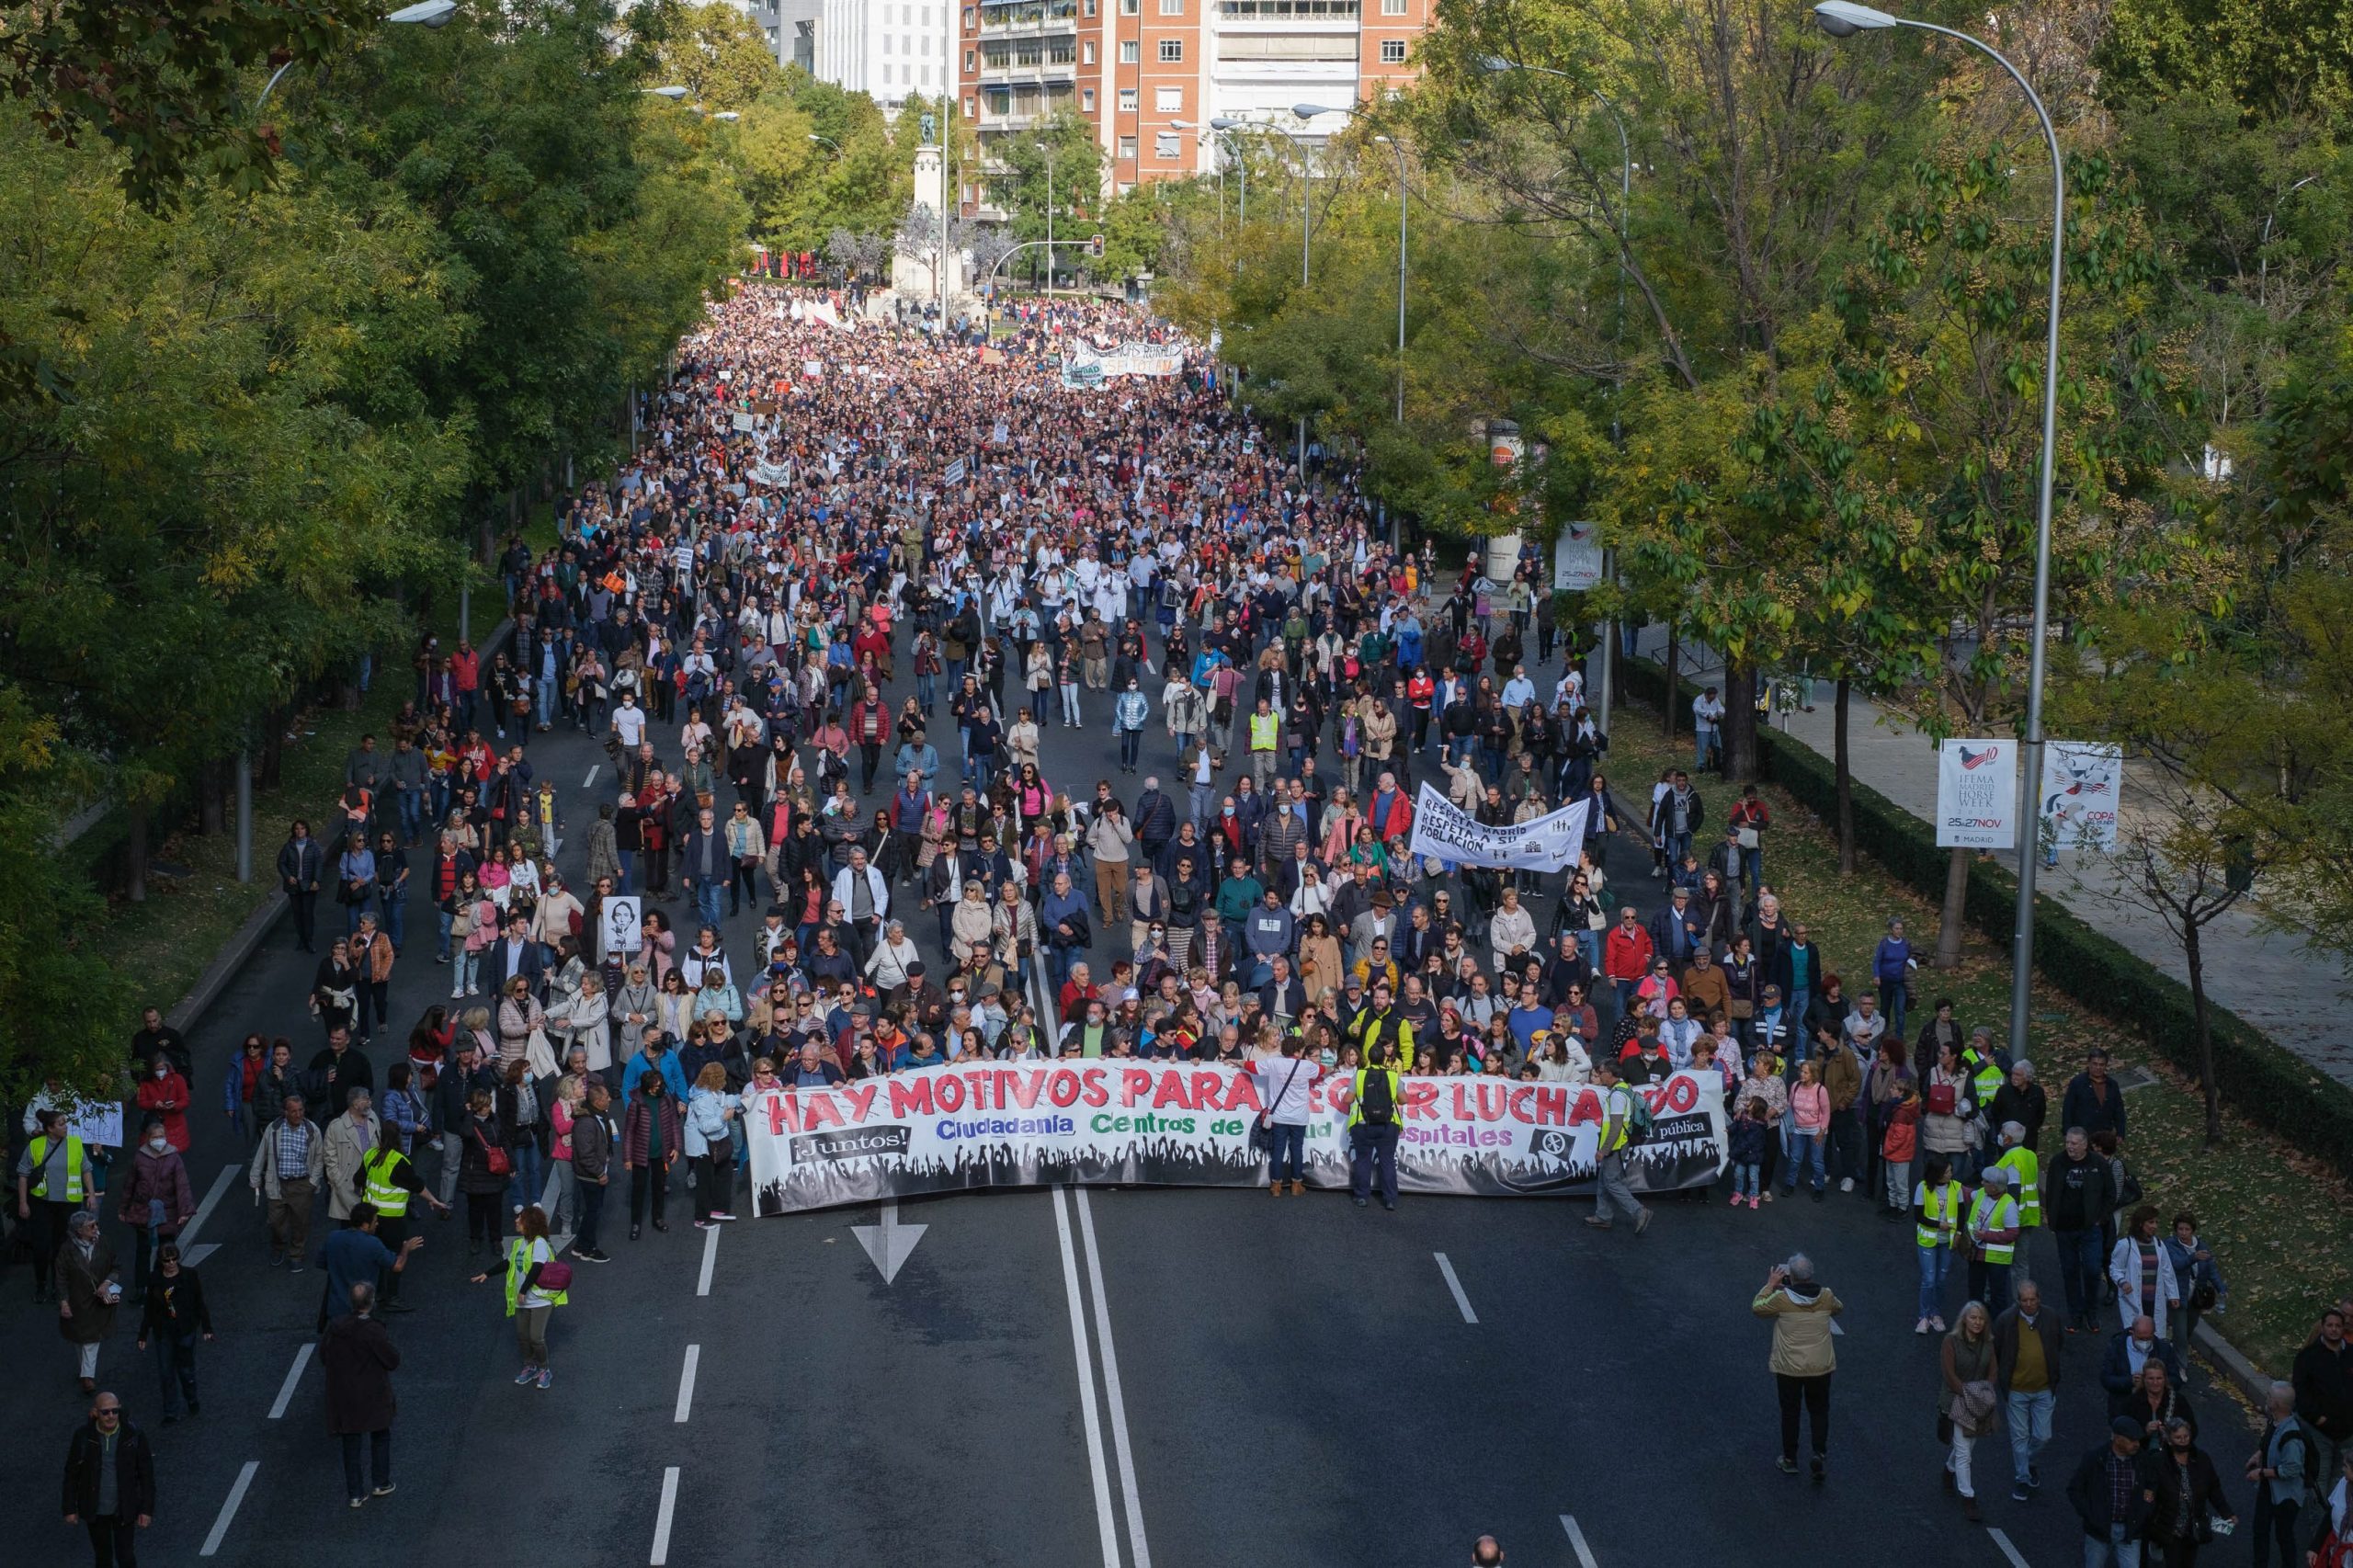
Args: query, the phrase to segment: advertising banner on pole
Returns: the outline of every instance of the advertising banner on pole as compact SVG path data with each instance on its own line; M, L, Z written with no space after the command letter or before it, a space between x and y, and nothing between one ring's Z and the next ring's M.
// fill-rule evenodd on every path
M1584 592L1594 588L1601 582L1603 574L1603 552L1598 535L1598 525L1591 522L1572 522L1564 525L1556 541L1553 589L1563 592Z
M1578 801L1525 823L1495 827L1481 824L1426 782L1419 789L1410 847L1412 855L1433 857L1454 864L1557 872L1576 860L1584 842L1588 802Z
M2003 739L1947 739L1939 749L1936 843L1940 846L2003 849L2016 844L2018 778L2015 742Z
M1247 1071L1202 1063L1099 1059L1086 1061L948 1064L829 1086L747 1096L745 1115L757 1216L931 1193L1055 1184L1256 1187L1264 1183L1265 1157L1249 1149L1249 1129L1262 1107L1260 1078ZM1592 1193L1604 1103L1596 1086L1468 1077L1404 1079L1397 1162L1400 1190L1431 1195L1567 1197ZM1665 1191L1714 1181L1722 1170L1726 1138L1721 1075L1684 1072L1636 1089L1651 1106L1654 1128L1630 1154L1629 1184L1637 1191ZM1333 1073L1312 1087L1305 1179L1329 1189L1347 1185L1350 1075Z
M2053 741L2045 744L2040 792L2039 830L2055 846L2113 853L2116 844L2122 767L2120 747L2106 744Z

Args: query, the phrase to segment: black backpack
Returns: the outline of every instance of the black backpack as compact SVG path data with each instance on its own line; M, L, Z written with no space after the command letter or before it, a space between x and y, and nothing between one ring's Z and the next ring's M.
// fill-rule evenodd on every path
M1363 1090L1358 1104L1359 1118L1366 1125L1387 1126L1395 1120L1395 1106L1391 1075L1387 1068L1367 1068L1363 1075Z

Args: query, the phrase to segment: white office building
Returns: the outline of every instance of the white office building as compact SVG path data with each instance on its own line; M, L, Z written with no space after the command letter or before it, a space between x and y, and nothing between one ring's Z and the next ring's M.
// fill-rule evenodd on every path
M951 15L947 0L811 0L820 7L815 31L814 74L821 80L869 94L892 117L913 93L937 98L950 90L949 52Z

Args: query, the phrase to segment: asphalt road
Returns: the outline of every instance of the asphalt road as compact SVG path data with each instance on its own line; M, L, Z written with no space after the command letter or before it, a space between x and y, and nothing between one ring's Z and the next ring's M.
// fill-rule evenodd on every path
M1297 1199L1218 1190L1025 1191L905 1202L897 1221L927 1227L894 1283L885 1283L852 1230L881 1219L871 1208L780 1217L697 1233L674 1193L672 1230L633 1243L608 1222L609 1267L585 1267L551 1332L554 1387L523 1390L496 1286L466 1285L462 1224L428 1224L404 1292L421 1310L389 1321L402 1351L393 1496L348 1510L310 1345L322 1276L275 1271L216 1095L230 1052L248 1028L293 1038L305 1059L320 1037L304 1004L314 966L279 929L197 1029L197 1191L227 1182L196 1235L220 1338L199 1351L202 1415L159 1428L153 1366L134 1350L127 1309L102 1356L101 1377L153 1440L161 1503L142 1558L159 1562L393 1564L460 1561L695 1564L954 1562L1042 1568L1176 1568L1233 1562L1453 1565L1483 1530L1501 1536L1515 1564L1892 1562L2052 1568L2081 1560L2063 1478L2105 1428L2094 1346L2070 1346L2044 1497L2012 1505L2006 1438L1978 1445L1986 1528L1968 1526L1939 1485L1934 1341L1913 1336L1913 1244L1858 1196L1749 1210L1666 1202L1647 1236L1588 1231L1582 1201L1409 1199L1394 1216L1322 1193ZM28 1564L81 1562L84 1539L60 1522L54 1488L68 1434L85 1412L69 1354L19 1268L0 1277L0 1450L6 1454L0 1526ZM1746 1305L1769 1264L1802 1248L1846 1302L1827 1485L1781 1476L1766 1329ZM560 865L576 878L596 801L609 798L600 745L563 730L530 739L529 756L563 790L570 834ZM1086 693L1087 729L1045 731L1047 777L1082 799L1103 776L1131 802L1142 780L1117 774L1107 694ZM448 994L426 920L394 971L395 1029ZM2241 1417L2197 1379L2207 1444L2230 1477L2247 1444ZM1654 897L1631 843L1612 857L1615 884L1646 906ZM1170 746L1154 716L1144 763L1173 778ZM932 958L935 922L910 918L910 933ZM380 1080L398 1044L381 1037L372 1053ZM728 931L748 944L755 910Z

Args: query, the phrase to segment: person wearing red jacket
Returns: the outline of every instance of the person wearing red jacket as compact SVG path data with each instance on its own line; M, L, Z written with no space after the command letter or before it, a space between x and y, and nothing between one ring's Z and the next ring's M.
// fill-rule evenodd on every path
M167 1057L158 1052L138 1087L136 1097L140 1109L159 1115L166 1138L174 1150L185 1153L191 1145L186 1113L191 1099L188 1083L171 1064Z
M1604 947L1604 972L1615 991L1621 1017L1636 1006L1636 988L1647 973L1654 953L1654 943L1631 905L1621 908L1619 925L1610 930Z

